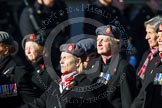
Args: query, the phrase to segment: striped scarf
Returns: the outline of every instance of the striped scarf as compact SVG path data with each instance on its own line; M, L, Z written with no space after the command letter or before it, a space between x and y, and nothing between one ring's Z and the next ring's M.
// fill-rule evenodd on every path
M138 76L142 79L144 79L144 74L149 61L151 61L154 55L157 54L158 50L158 48L153 48L155 49L151 49L150 52L147 57L145 61L140 69L138 73Z
M62 74L60 84L60 93L61 91L61 94L64 89L69 90L70 86L70 82L79 74L75 71L74 72L67 74L63 75L65 74Z

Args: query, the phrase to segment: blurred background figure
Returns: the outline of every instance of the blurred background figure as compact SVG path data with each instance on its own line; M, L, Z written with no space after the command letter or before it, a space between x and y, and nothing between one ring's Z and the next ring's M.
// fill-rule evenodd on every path
M125 4L126 3L122 0L123 1L117 0L95 0L93 3L88 6L89 7L85 9L85 18L89 18L99 22L104 25L112 23L112 24L115 23L116 20L120 22L120 26L121 25L125 28L130 28L128 27L129 21L129 20L126 15L127 12L125 11L127 10ZM84 33L86 34L90 34L95 36L95 30L97 27L93 25L89 24L86 23L84 26ZM100 26L102 25L97 25Z
M22 12L20 18L20 29L22 36L24 36L28 34L35 33L45 33L48 37L48 35L51 31L55 27L62 22L68 19L68 15L65 11L66 7L67 9L65 2L61 0L36 0L33 4L29 4L28 1L29 0L24 0L26 6ZM64 30L60 31L63 33L60 35L64 35L64 37L65 39L67 35L68 37L70 32L69 29L62 28ZM63 12L59 11L62 10L63 10Z
M18 45L22 45L20 44L22 39L19 29L18 30L19 26L17 20L16 16L15 18L15 13L16 13L14 9L16 6L10 4L10 2L5 0L1 0L0 3L0 29L1 31L5 31L11 34L14 39L18 44ZM22 49L20 46L17 54L19 56L23 55L22 54Z
M18 31L19 30L15 28L17 28L16 23L13 17L14 17L12 10L12 9L9 5L7 1L0 1L0 30L5 30L7 32L11 33L12 35L16 35Z

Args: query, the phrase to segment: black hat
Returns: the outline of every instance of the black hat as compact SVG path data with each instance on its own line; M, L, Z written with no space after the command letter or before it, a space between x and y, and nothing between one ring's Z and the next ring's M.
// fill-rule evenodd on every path
M86 57L86 55L84 49L81 47L79 45L70 43L71 44L64 44L60 46L60 51L62 52L66 52L71 54L79 58L81 58L82 61L84 61Z
M76 44L80 46L84 49L87 56L91 54L93 54L97 52L96 44L96 40L95 40L91 38L87 38L83 39L77 42Z
M13 44L15 42L12 36L6 32L2 31L0 31L0 42L7 44Z
M114 38L119 39L122 37L121 34L120 29L117 27L112 25L108 25L106 26L102 26L97 28L96 31L97 36L98 35L102 35L109 36Z
M43 35L37 34L38 35L32 34L28 34L30 35L27 35L23 38L22 43L22 48L24 49L25 42L26 42L30 41L35 42L40 45L43 46L45 42L45 39Z

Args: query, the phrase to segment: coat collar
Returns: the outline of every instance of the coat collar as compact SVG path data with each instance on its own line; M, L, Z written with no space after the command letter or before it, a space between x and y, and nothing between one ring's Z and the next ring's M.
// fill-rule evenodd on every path
M116 55L112 55L111 60L109 62L109 66L106 72L110 73L112 75L116 72L119 64L119 62L121 58L120 54L114 54ZM100 56L99 63L99 71L103 70L102 69L102 65L101 67L102 64L101 61L102 63L102 59Z
M70 90L66 90L64 89L61 95L61 97L62 97L71 92L73 91L70 91L74 89L72 88L74 88L82 82L86 77L86 75L84 74L80 74L76 76L72 82L71 80L71 86Z

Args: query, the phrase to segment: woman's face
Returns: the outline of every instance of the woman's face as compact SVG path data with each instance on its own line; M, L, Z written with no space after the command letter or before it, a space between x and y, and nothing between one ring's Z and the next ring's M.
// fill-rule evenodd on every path
M71 54L64 52L63 53L62 51L60 60L61 68L61 72L64 73L69 73L77 70L78 63L77 62L76 58Z
M25 54L28 60L32 62L35 62L39 57L43 55L43 51L41 47L40 49L40 47L37 43L29 41L30 42L26 42L25 45Z
M150 48L153 48L158 46L157 40L158 36L154 29L149 25L147 25L146 28L146 34L147 32L145 39L148 41Z

